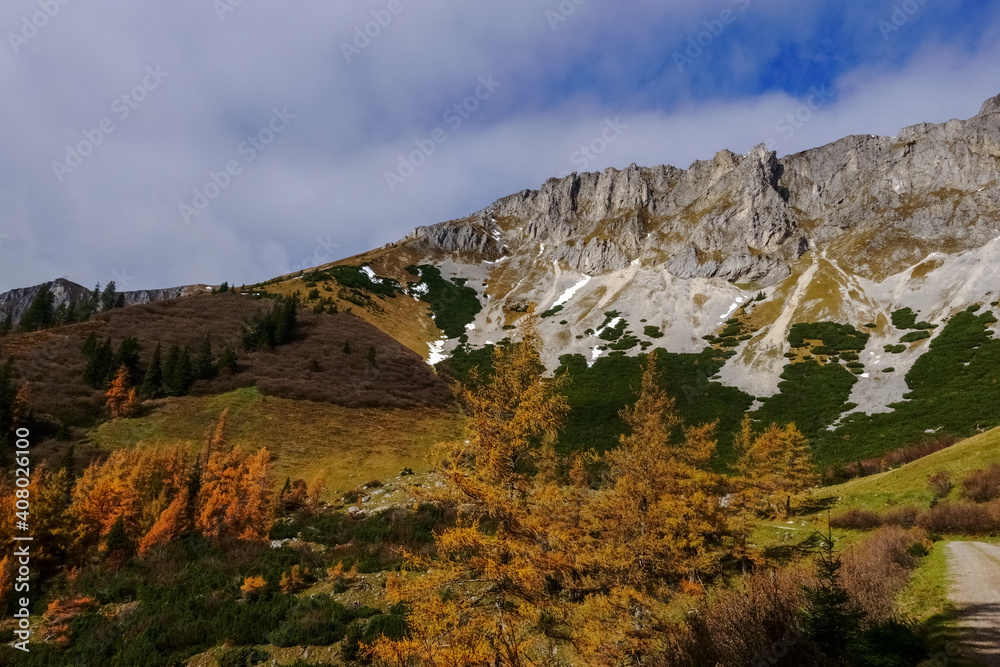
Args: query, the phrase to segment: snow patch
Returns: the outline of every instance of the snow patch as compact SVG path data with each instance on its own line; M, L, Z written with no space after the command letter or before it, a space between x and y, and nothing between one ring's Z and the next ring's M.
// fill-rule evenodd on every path
M476 327L474 323L470 323L465 326L466 330L470 331L475 329Z
M592 358L588 363L588 367L592 367L594 363L603 353L601 349L594 348L592 351Z
M621 317L617 317L613 319L605 326L599 328L598 331L602 331L606 328L614 329L621 321L622 319Z
M552 308L564 305L582 288L591 280L591 276L585 276L583 280L578 283L564 292L552 306Z
M383 279L379 278L370 267L366 265L360 268L369 278L373 283L378 284L383 284Z
M428 345L430 352L427 363L432 366L448 358L443 349L445 344L444 340L428 343Z
M732 303L729 309L725 314L720 317L720 322L724 322L730 319L733 314L739 306L739 301Z

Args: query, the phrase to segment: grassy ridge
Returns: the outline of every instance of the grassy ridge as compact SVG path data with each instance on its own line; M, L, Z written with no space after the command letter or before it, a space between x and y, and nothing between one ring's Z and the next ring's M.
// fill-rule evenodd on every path
M350 409L329 404L264 397L256 389L250 388L215 396L174 398L157 401L151 413L132 419L122 419L104 424L90 432L90 442L106 450L133 446L140 441L158 446L189 442L192 448L200 448L207 433L224 409L229 409L225 434L229 443L249 450L266 446L275 457L276 476L282 481L287 476L309 480L320 473L327 475L330 492L352 488L371 479L393 478L405 467L421 470L431 469L430 458L437 443L457 439L463 434L464 421L455 411L431 409Z
M816 498L839 498L838 507L844 509L855 507L880 511L888 506L913 504L923 507L930 506L933 495L927 484L927 478L939 471L946 470L952 473L953 480L959 480L972 471L987 467L993 463L1000 463L1000 429L995 429L966 440L894 470L853 480L836 486L827 487L817 492Z

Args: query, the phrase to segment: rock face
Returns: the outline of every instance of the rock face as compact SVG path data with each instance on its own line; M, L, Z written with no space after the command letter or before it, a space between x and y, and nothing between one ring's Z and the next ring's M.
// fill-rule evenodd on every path
M776 284L790 275L790 265L813 243L841 243L830 252L846 267L867 278L880 279L936 250L955 252L979 247L996 235L1000 196L1000 96L987 100L978 116L966 121L953 120L939 125L923 124L903 129L896 138L856 136L780 159L761 144L744 157L722 150L712 160L695 162L686 170L665 166L576 174L545 182L539 190L527 190L508 196L468 218L416 229L403 242L428 252L457 253L466 261L496 261L506 256L531 256L535 261L556 262L593 276L619 271L638 260L643 266L661 266L677 278L721 278L733 283Z

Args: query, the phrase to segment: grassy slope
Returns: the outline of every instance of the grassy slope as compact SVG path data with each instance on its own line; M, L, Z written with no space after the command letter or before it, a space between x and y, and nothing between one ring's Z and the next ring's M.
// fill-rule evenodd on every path
M933 496L927 486L927 477L940 470L950 470L955 485L967 473L1000 462L1000 429L994 429L961 442L951 447L891 471L853 480L840 485L824 488L816 493L816 499L839 497L838 509L861 507L875 510L884 509L886 505L899 505L914 504L924 507L928 507Z
M274 455L276 474L280 485L287 476L309 480L320 474L327 475L329 492L344 491L376 478L383 479L394 477L406 466L417 471L431 469L430 458L437 443L461 437L464 425L462 417L454 411L431 409L350 409L323 403L264 397L251 387L216 396L173 398L154 402L150 413L137 418L105 423L90 432L90 441L104 450L132 446L138 442L159 445L190 443L192 448L200 448L208 431L224 409L229 408L225 438L230 444L248 449L267 446Z
M404 345L426 358L428 354L428 343L440 339L441 333L431 318L428 304L404 295L398 295L394 298L375 298L379 309L364 308L338 297L339 286L331 281L321 281L318 286L322 298L331 298L341 311L348 310L388 334ZM369 262L377 275L394 279L404 285L416 279L405 271L405 267L421 260L423 256L409 251L405 246L375 250L317 267L321 270L336 265L359 266ZM304 299L310 290L293 275L287 275L260 285L270 293L288 295L298 291ZM304 305L311 307L315 303L305 299Z

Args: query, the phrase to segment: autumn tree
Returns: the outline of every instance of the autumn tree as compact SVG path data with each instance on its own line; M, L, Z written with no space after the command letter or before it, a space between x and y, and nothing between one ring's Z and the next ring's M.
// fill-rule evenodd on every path
M224 436L226 413L224 412L210 436L200 457L194 515L195 527L207 536L218 538L228 537L249 540L266 540L274 520L276 507L273 468L269 451L265 447L253 454L246 454L236 448L229 448Z
M648 592L657 585L668 584L711 568L718 552L712 549L728 532L728 512L720 505L721 478L708 470L716 450L715 423L686 428L676 411L676 402L663 390L657 371L657 358L654 352L647 357L637 402L621 411L629 432L621 435L619 447L607 453L603 460L608 470L609 486L600 504L595 530L604 530L606 538L593 556L615 572L614 581Z
M476 378L463 392L470 420L468 441L450 447L447 474L464 510L456 526L437 536L437 559L407 557L408 566L424 572L420 576L405 575L386 583L390 600L409 604L409 637L395 640L382 638L365 650L382 665L550 665L563 648L571 651L580 666L643 664L674 651L679 634L670 600L683 583L716 569L719 558L728 548L730 511L720 499L725 481L709 469L716 449L715 424L687 426L678 417L673 400L663 391L654 354L647 361L637 402L621 413L628 428L615 451L560 460L554 454L553 437L567 412L559 381L544 378L533 329L530 322L521 341L496 348L492 375L484 382ZM588 469L600 471L596 480Z
M411 605L409 637L398 640L381 639L366 650L382 664L469 665L503 664L516 665L533 664L530 656L546 650L549 641L539 637L535 626L551 602L549 574L562 574L566 556L550 548L545 516L532 512L537 487L533 479L538 468L551 468L554 437L568 411L566 400L559 392L560 380L544 379L537 335L530 321L518 342L496 347L493 354L493 372L489 380L462 391L470 421L468 440L448 447L451 462L445 472L470 510L454 528L445 531L436 539L440 559L431 563L415 557L407 559L412 567L432 570L389 592L391 599L404 600ZM493 528L484 531L481 522L488 522Z
M818 481L811 461L808 441L793 423L781 428L773 423L757 436L747 435L749 425L745 418L737 444L740 456L736 467L740 474L746 503L750 508L777 516L786 516L790 513L792 499L814 485Z
M133 416L138 406L136 389L130 384L129 371L123 363L106 393L106 404L113 420L114 419Z
M131 543L139 545L161 517L187 489L191 472L189 455L185 446L163 449L141 445L131 450L116 450L102 463L91 464L78 479L72 491L71 513L78 526L78 541L81 548L89 548L101 543L106 539L113 525L121 519L123 532Z

